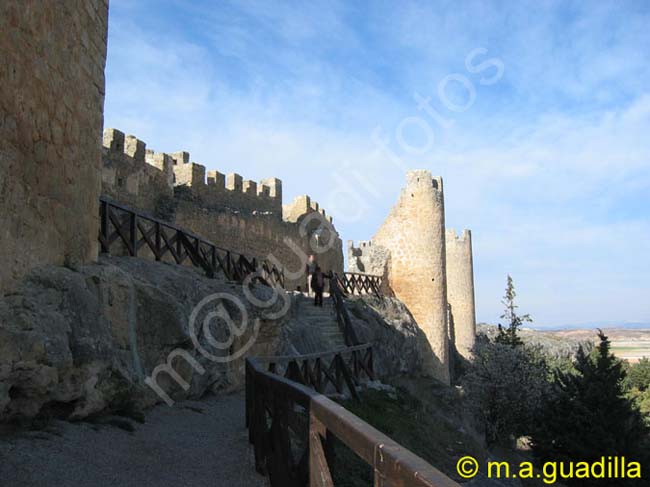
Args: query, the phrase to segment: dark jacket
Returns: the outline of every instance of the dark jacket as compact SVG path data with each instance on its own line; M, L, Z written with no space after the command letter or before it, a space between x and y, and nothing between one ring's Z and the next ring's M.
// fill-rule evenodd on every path
M311 285L312 289L317 290L322 290L324 289L325 281L325 276L323 272L321 271L316 271L312 274L311 279Z

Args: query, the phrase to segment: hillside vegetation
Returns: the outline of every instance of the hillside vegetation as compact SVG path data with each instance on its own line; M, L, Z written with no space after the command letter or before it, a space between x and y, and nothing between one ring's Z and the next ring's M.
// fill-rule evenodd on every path
M553 332L544 332L522 327L517 333L525 345L535 347L541 347L547 356L557 359L568 359L574 357L581 345L587 351L591 351L594 346L594 340L597 336L595 330L590 331L593 336L585 335L580 335L573 337L569 337ZM477 325L477 334L488 338L493 341L498 336L498 327L495 325L481 323Z
M455 387L446 387L432 379L403 377L393 379L394 390L365 391L360 402L345 401L344 406L457 481L456 462L461 456L472 455L483 466L486 460L509 461L512 466L524 460L533 461L540 470L544 462L594 463L605 457L624 457L646 469L650 463L650 430L646 426L650 401L650 360L629 364L617 358L608 336L602 332L568 335L556 332L539 332L523 327L533 318L517 311L513 279L509 276L503 303L505 326L479 325L472 360L456 368ZM359 487L372 484L372 470L342 445L338 444L335 450L338 464L336 486ZM474 486L516 485L527 486L543 485L544 478L501 480L487 479L480 474L467 484ZM581 477L561 477L556 484L595 486L603 484ZM608 487L638 485L638 476L625 479L607 479Z

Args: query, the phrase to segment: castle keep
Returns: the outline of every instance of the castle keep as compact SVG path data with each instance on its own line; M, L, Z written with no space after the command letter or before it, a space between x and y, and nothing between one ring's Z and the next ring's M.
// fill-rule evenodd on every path
M450 383L450 365L453 349L457 350L464 358L469 358L475 339L475 314L471 233L466 230L459 239L453 230L445 230L444 195L442 177L432 177L430 171L418 170L407 173L407 184L402 190L397 203L371 241L361 242L356 248L351 241L348 245L349 270L382 275L395 296L406 304L426 336L424 356L431 359L423 366L427 373L446 383Z

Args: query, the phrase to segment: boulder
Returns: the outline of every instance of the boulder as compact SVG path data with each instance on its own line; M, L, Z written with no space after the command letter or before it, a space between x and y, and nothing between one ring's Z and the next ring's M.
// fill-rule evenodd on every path
M174 368L189 387L185 389L169 374L163 371L155 378L163 391L172 399L199 397L207 392L240 387L243 380L243 361L246 353L274 355L285 316L277 312L282 306L281 300L266 309L254 304L239 284L217 279L209 279L193 268L124 257L102 257L98 263L72 270L62 267L44 267L32 271L22 283L18 291L0 298L0 421L49 415L71 419L80 418L103 412L147 407L165 399L145 384L145 379L171 358ZM267 300L273 291L258 284L249 294L256 299ZM196 316L195 326L190 330L190 318L201 302L212 296L227 296L207 303ZM220 303L229 312L222 317L214 315ZM234 334L228 316L241 331ZM203 327L205 316L210 317L208 328Z
M137 414L156 403L199 398L207 393L233 390L243 387L245 357L320 352L342 347L344 343L332 308L316 309L302 295L275 290L260 284L249 287L222 279L209 279L200 271L191 267L126 257L102 256L97 263L76 268L46 267L35 269L24 279L16 292L0 298L0 422L38 418L80 419L99 414ZM381 300L365 296L347 302L359 337L374 344L375 365L379 377L417 373L422 362L418 341L424 336L402 303L392 298Z
M366 295L354 297L348 302L348 309L352 318L352 324L360 341L374 344L373 353L375 369L378 376L383 377L393 377L401 375L418 375L422 373L423 356L427 353L431 353L427 346L426 337L405 305L397 299L392 297L378 298L372 295Z

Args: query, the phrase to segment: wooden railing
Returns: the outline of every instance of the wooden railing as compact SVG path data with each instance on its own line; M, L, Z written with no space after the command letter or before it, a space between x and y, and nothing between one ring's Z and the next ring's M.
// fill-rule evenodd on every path
M259 359L246 359L246 415L250 442L254 445L256 470L269 477L271 487L333 487L332 472L337 467L333 452L333 438L338 439L372 467L376 486L395 487L460 487L457 483L451 480L429 464L327 397L301 383L265 369ZM295 363L293 375L307 361L313 364L317 357L282 358ZM345 353L339 350L335 355Z
M382 296L381 288L383 279L381 276L350 272L346 272L342 274L336 274L341 287L345 294L359 295L366 294L374 294L378 297Z
M351 347L360 345L361 343L352 324L345 302L344 296L345 294L341 288L341 280L337 274L330 274L330 295L334 303L338 325L343 335L346 346Z
M358 399L357 388L364 375L370 380L374 380L373 352L370 343L358 346L345 348L322 353L318 353L295 356L282 356L266 358L255 358L259 363L268 363L268 371L312 388L320 393L335 392L342 394L347 390L353 398Z
M218 247L212 243L188 231L169 223L134 210L104 197L100 197L100 229L99 240L102 253L111 253L112 247L122 244L121 251L125 250L128 255L137 257L142 248L148 248L157 262L169 255L178 264L182 264L188 260L195 266L202 268L208 276L214 277L220 273L227 279L243 282L246 277L251 276L253 281L258 281L271 286L284 287L284 271L265 261L260 261L229 250Z

